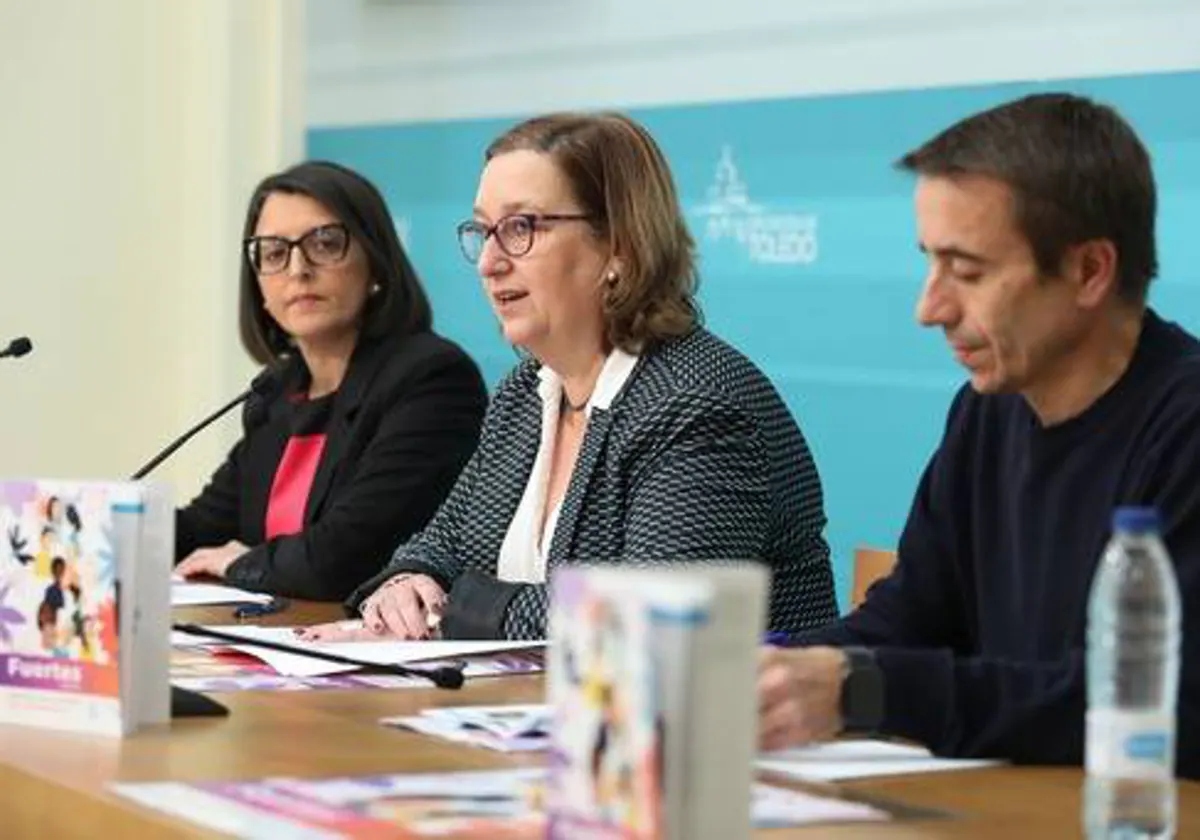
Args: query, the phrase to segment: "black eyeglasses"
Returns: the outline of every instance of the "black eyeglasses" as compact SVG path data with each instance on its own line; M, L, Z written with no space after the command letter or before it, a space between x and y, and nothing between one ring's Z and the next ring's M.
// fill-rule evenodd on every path
M346 227L338 222L314 228L295 240L279 236L256 236L244 240L245 253L251 267L260 276L280 273L287 270L293 248L299 247L309 264L315 266L328 266L340 262L347 254L351 238Z
M587 214L552 214L521 213L505 216L490 226L474 220L464 221L457 226L457 234L461 250L467 261L473 264L478 262L488 238L494 235L501 250L509 257L519 257L528 253L533 246L535 230L544 222L557 221L588 221L592 217Z

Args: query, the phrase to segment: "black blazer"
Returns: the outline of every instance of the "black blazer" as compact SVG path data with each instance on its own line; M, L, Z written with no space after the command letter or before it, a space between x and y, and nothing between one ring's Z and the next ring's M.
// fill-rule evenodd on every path
M244 435L201 493L176 516L176 560L180 560L197 547L220 545L235 538L252 549L229 566L226 579L232 586L315 600L340 600L384 565L393 547L424 526L444 498L476 446L488 395L476 365L460 348L432 332L407 337L362 342L354 352L344 380L335 397L324 451L310 492L301 533L264 542L266 508L272 483L290 433L285 395L307 382L307 372L299 356L259 388L243 409Z
M773 572L769 623L772 630L794 631L823 624L837 617L832 575L823 529L826 523L819 474L799 428L771 383L745 356L702 328L644 354L610 409L592 411L547 557L548 575L559 565L578 563L670 563L685 560L758 560ZM548 586L502 582L495 578L501 545L529 478L540 442L541 402L538 392L538 363L531 359L521 364L499 387L488 410L480 445L446 502L423 531L398 548L390 565L352 594L347 606L352 611L387 578L404 570L429 574L450 593L442 630L455 637L541 638L546 630Z

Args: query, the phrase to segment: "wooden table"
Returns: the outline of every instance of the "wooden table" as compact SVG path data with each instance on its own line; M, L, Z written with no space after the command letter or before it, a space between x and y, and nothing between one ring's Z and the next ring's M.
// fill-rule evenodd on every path
M0 836L5 840L20 838L91 838L212 837L217 835L131 804L106 791L111 781L252 779L269 775L324 776L494 768L537 762L536 757L503 755L378 726L378 718L440 705L539 701L542 690L540 677L519 676L471 681L461 692L432 689L226 693L217 698L231 709L230 717L173 721L169 728L150 729L124 741L0 725ZM937 811L936 817L902 817L886 825L864 824L759 832L761 837L898 838L1062 838L1079 836L1080 771L1071 769L994 768L982 770L898 777L843 784L825 789L899 808ZM1200 836L1200 782L1180 783L1180 837ZM328 605L295 604L287 613L266 618L264 623L301 625L338 616ZM229 608L177 609L175 620L229 624Z

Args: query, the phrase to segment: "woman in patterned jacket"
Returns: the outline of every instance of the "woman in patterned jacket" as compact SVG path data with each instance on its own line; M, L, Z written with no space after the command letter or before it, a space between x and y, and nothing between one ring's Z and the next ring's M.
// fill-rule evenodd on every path
M548 576L559 565L579 563L670 563L688 560L751 560L766 563L772 571L770 630L793 631L825 623L836 616L820 480L811 455L792 416L771 383L745 356L700 326L693 241L686 227L668 166L656 143L643 127L621 115L554 114L525 121L495 140L487 150L472 217L457 228L464 256L475 265L506 339L529 354L499 386L485 418L480 446L429 526L397 548L388 567L353 593L347 607L365 620L359 630L332 623L307 630L313 640L382 635L425 639L435 626L452 638L542 638L545 633Z

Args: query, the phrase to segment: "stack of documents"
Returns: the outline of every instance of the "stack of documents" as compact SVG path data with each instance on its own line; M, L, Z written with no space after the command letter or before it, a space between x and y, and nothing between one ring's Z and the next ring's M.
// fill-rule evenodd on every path
M544 641L398 641L390 640L343 642L309 642L299 639L295 627L268 627L249 625L204 627L245 641L240 643L177 631L172 632L172 645L178 647L216 647L235 650L256 657L284 676L307 677L346 673L374 665L402 665L419 664L424 667L461 662L465 664L464 675L469 678L481 670L492 675L496 669L471 669L481 657L494 657L509 653L544 648ZM351 658L364 664L354 665L331 662L305 654L310 653L329 653ZM261 641L288 647L287 651L257 646L254 641Z

